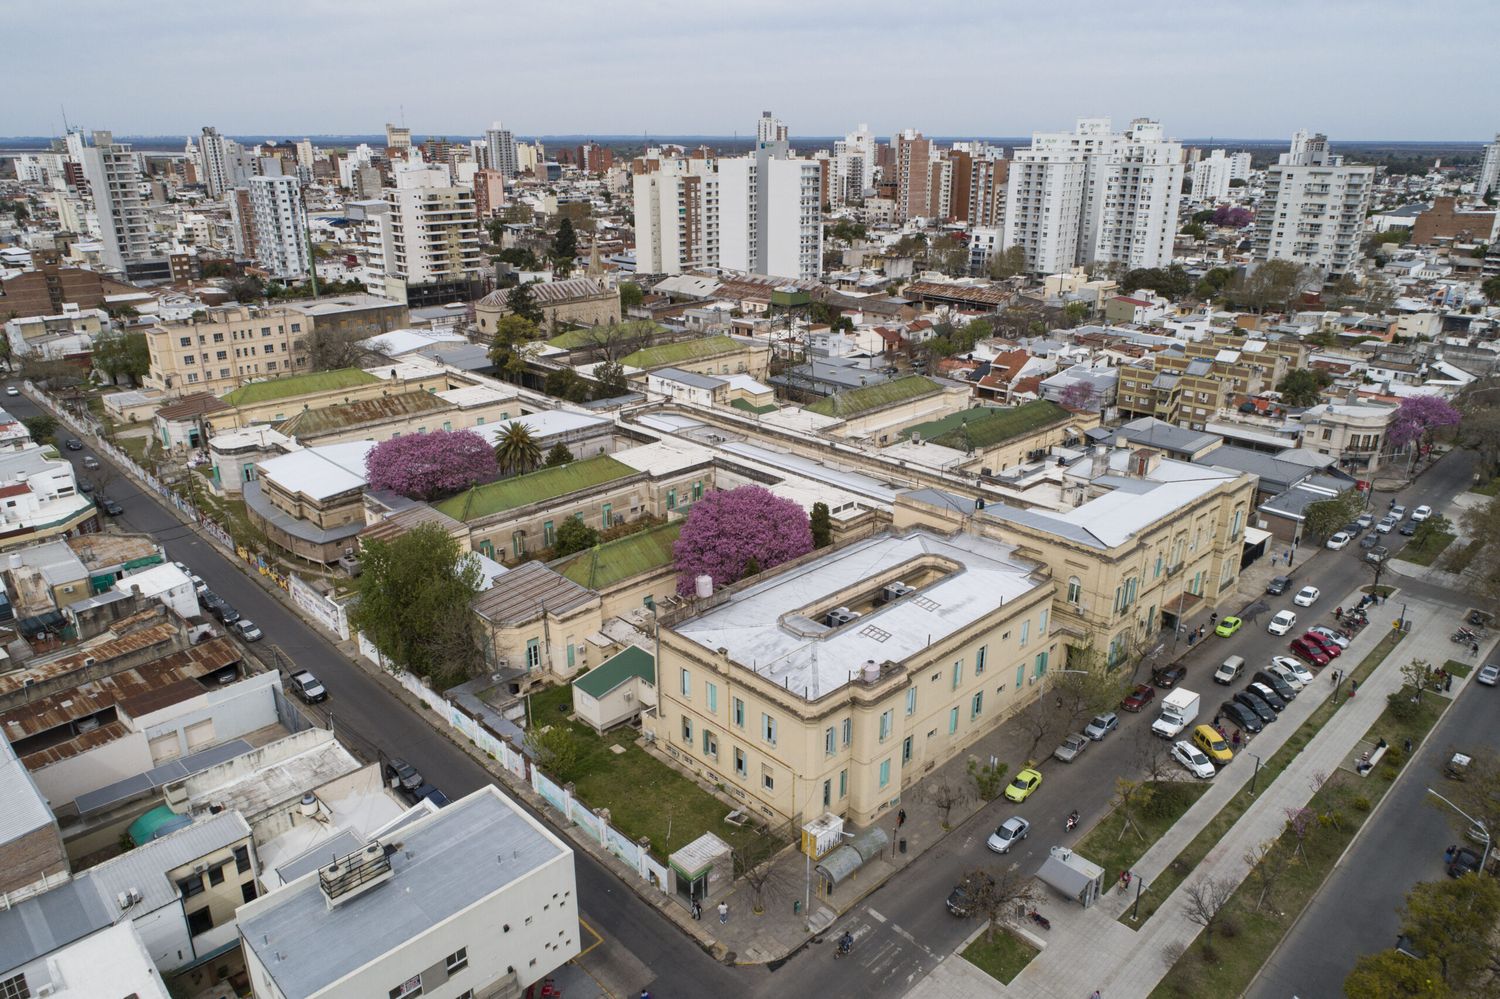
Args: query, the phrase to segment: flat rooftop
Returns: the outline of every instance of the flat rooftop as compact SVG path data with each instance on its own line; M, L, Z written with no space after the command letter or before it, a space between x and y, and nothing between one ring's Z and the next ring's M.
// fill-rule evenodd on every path
M676 626L673 630L712 653L725 648L732 660L812 701L844 686L866 660L903 662L940 638L960 630L1043 584L1033 576L1037 566L1014 557L1014 546L972 535L948 537L918 530L902 536L887 534L873 536L787 571L770 574L766 580L731 595L726 602ZM939 556L961 566L901 599L873 609L852 623L837 629L824 629L792 613L925 556Z
M252 950L282 993L289 996L312 995L570 851L492 787L485 787L388 837L402 847L390 855L391 879L330 909L315 872L238 910L242 944Z

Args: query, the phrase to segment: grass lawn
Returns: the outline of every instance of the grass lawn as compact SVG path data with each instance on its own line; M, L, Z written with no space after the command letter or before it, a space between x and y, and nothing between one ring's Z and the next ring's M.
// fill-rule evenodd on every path
M1487 496L1492 497L1500 495L1500 477L1496 477L1481 485L1474 487L1471 491Z
M1130 922L1128 912L1118 919L1122 924L1138 928L1203 860L1209 852L1257 800L1246 785L1220 810L1156 879L1140 900L1141 916L1139 922ZM1312 739L1337 710L1342 700L1328 699L1313 712L1283 745L1263 765L1254 783L1258 789L1269 786ZM1392 631L1347 675L1351 679L1364 680L1391 653L1403 636ZM1319 689L1316 681L1308 690L1309 696Z
M1443 668L1449 673L1455 676L1462 678L1467 677L1473 668L1471 664L1460 662L1456 660L1450 659L1443 664Z
M1147 814L1139 816L1136 823L1139 833L1133 828L1127 830L1123 813L1115 807L1077 843L1076 852L1104 868L1107 878L1117 876L1120 871L1133 868L1142 856L1198 799L1210 787L1208 782L1193 780L1159 781Z
M732 808L699 787L692 780L635 745L636 731L627 727L600 736L587 725L566 720L572 704L570 686L558 686L532 695L530 709L534 726L565 724L580 741L582 749L575 786L576 794L593 809L608 808L612 825L635 839L648 837L652 853L660 860L710 830L735 849L749 846L760 834L750 827L738 828L722 821ZM619 744L626 752L615 755L609 747Z
M1284 870L1266 893L1265 905L1259 904L1264 885L1254 874L1239 887L1225 907L1224 923L1212 944L1206 945L1202 934L1186 950L1151 995L1155 999L1208 995L1241 995L1311 898L1315 895L1372 810L1385 795L1405 761L1398 748L1405 738L1417 742L1432 728L1449 702L1440 697L1424 697L1407 719L1397 719L1388 707L1364 737L1369 743L1385 737L1391 747L1373 774L1363 779L1345 770L1338 771L1308 805L1319 814L1304 840L1301 856L1297 856L1296 839L1288 829L1276 841L1273 863L1285 860Z
M147 435L117 437L114 442L119 448L127 453L141 467L146 467L146 456L149 448L153 442L153 438Z
M1461 573L1465 571L1482 548L1481 541L1474 540L1453 551L1442 568L1446 571L1454 573Z
M1435 533L1428 536L1425 544L1418 544L1416 538L1406 545L1396 557L1404 561L1430 567L1455 539L1455 534Z
M1002 927L993 932L981 934L962 951L962 957L1003 984L1009 984L1038 952L1033 946Z

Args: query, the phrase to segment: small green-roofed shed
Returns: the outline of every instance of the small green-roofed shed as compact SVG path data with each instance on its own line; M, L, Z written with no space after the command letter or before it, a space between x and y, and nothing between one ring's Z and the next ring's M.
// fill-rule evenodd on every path
M637 646L629 646L572 683L573 703L576 716L601 733L633 718L645 707L655 705L655 660L651 653Z

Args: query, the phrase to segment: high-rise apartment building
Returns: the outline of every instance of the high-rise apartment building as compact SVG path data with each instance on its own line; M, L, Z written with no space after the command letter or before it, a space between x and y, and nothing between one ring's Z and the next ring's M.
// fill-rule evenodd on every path
M245 186L251 176L257 173L253 157L235 140L222 136L214 127L205 127L202 131L199 156L202 168L201 179L209 196L215 198L224 197L232 190Z
M1183 172L1181 144L1164 139L1159 122L1135 119L1126 133L1113 133L1109 119L1080 119L1072 133L1034 133L1030 147L1016 150L1008 171L1005 217L1005 246L1023 246L1031 272L1054 273L1088 262L1119 263L1131 268L1157 267L1170 260Z
M896 193L895 218L900 223L912 218L931 216L930 197L930 161L932 153L931 141L915 130L906 129L895 137L893 144Z
M306 212L298 180L291 176L262 176L251 179L248 186L255 241L255 257L258 263L274 277L282 279L298 279L306 276L311 270L308 242L308 226Z
M486 165L489 169L498 171L507 179L516 177L519 172L516 141L513 132L503 127L502 123L496 122L486 132Z
M495 216L505 204L505 194L504 175L498 171L490 169L479 169L474 172L473 185L476 215L483 220Z
M967 221L973 226L1003 228L1005 214L1006 184L1009 173L1009 161L999 157L982 159L975 157L970 166Z
M1375 171L1373 166L1344 166L1342 157L1331 153L1326 136L1299 131L1293 138L1291 150L1267 169L1264 191L1256 212L1253 257L1258 261L1278 259L1317 269L1332 278L1343 274L1358 262L1364 224L1372 193Z
M1252 168L1252 155L1248 152L1236 152L1229 157L1230 161L1229 177L1231 181L1239 180L1248 182Z
M1230 190L1231 170L1231 160L1223 149L1216 149L1193 165L1191 194L1194 201L1201 203L1212 203L1226 199Z
M862 123L857 130L836 141L833 148L830 198L832 205L839 206L862 202L866 190L873 187L876 171L876 141L867 124Z
M306 138L296 142L295 146L297 163L299 167L310 171L314 165L316 157L316 150L311 140Z
M719 265L719 199L717 162L711 159L679 157L667 158L649 155L632 164L637 267L638 272L653 274L676 274L699 268Z
M149 220L145 202L140 191L141 177L135 153L129 144L115 143L110 131L95 131L86 145L80 132L70 133L69 146L77 151L75 157L82 165L93 199L102 241L102 259L107 267L124 272L129 264L145 261L150 255Z
M411 128L399 126L387 122L385 129L388 150L404 151L411 148Z
M238 188L229 192L226 200L229 207L231 227L231 247L239 257L253 260L257 258L257 248L255 234L254 212L249 188Z
M772 111L763 111L757 122L757 145L769 142L787 142L789 137L787 126L773 115Z
M1495 141L1485 146L1478 182L1476 188L1476 196L1482 199L1491 192L1500 191L1500 132L1495 135Z
M383 191L388 210L379 219L382 227L378 260L373 254L371 262L385 276L386 296L415 306L446 303L470 297L473 283L485 270L479 243L479 226L471 187L452 185L447 167L416 164L395 171L395 186Z

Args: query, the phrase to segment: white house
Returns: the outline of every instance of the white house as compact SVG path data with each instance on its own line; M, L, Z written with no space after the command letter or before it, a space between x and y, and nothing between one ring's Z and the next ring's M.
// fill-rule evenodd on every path
M189 575L171 563L151 566L131 573L119 581L118 588L122 590L135 590L145 597L157 600L166 605L183 618L196 617L201 611L197 598L196 589Z

